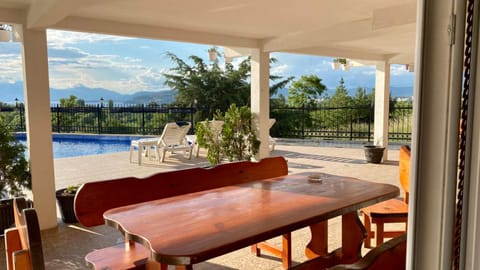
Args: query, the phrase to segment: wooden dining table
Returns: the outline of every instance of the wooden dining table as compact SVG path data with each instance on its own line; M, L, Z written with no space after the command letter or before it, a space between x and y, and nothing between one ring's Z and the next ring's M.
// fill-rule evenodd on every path
M350 263L360 259L362 242L365 237L365 230L357 214L358 209L398 196L399 188L393 185L370 182L349 177L320 173L299 173L236 185L229 186L111 209L103 213L106 224L114 227L124 233L126 239L135 241L147 247L151 252L150 259L163 264L176 265L178 269L193 269L193 265L224 254L309 226L312 234L311 240L304 249L308 258L321 256L325 258L325 268L341 263ZM342 246L336 250L328 252L328 220L342 215Z

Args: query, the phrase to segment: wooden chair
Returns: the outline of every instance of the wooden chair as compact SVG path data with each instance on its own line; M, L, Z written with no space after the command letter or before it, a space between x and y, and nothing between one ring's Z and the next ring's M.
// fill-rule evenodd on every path
M407 229L408 211L409 185L410 163L410 147L406 145L402 145L400 148L399 159L399 178L401 186L405 193L404 200L393 199L376 204L362 209L364 224L367 231L367 236L365 240L365 248L371 248L371 239L376 236L376 245L378 246L382 244L385 238L395 237L404 233ZM399 231L385 231L384 224L388 223L405 223L405 230ZM376 232L372 231L371 224L376 224Z
M406 265L406 242L407 234L405 233L402 235L392 239L369 251L366 255L356 262L352 264L341 264L327 269L329 270L386 270L384 269L393 270L404 270ZM321 270L317 262L322 262L319 260L314 259L307 261L292 268L289 270Z
M45 268L40 230L37 214L34 208L27 208L27 204L24 198L15 198L13 208L14 206L15 226L16 227L5 230L5 243L7 266L8 270L20 269L33 270L44 270Z

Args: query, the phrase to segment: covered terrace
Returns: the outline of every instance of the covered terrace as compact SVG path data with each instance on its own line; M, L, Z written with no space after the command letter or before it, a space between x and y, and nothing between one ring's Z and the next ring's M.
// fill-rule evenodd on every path
M418 269L447 269L451 267L456 187L459 117L466 1L437 1L429 0L407 1L379 0L357 1L350 0L308 1L188 1L114 0L110 1L36 0L9 0L0 2L0 23L12 24L14 40L22 41L27 125L33 182L33 196L43 230L57 226L55 207L55 175L52 151L49 104L50 106L46 29L58 29L200 43L237 48L251 56L252 108L261 127L266 127L269 116L269 52L283 52L320 55L375 61L377 69L375 135L377 141L387 146L386 133L388 109L389 65L393 63L414 65L416 70L412 172L413 181L410 206L408 253L407 266ZM461 258L464 269L474 269L480 254L477 209L480 205L478 189L478 144L480 136L468 136L467 175L468 184L465 194L469 194L464 203L464 225ZM469 120L468 134L478 134L478 119ZM475 87L473 78L478 76L475 69L477 59L473 58L471 88ZM268 141L268 129L260 128L260 140ZM473 56L478 48L476 27L474 31ZM262 145L259 157L268 156L267 144ZM473 21L478 22L478 3L475 3L476 17ZM470 105L469 114L473 115L475 108Z

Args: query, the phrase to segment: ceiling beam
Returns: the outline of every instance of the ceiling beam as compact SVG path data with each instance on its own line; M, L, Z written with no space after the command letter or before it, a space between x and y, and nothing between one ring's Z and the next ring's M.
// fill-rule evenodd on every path
M1 23L24 24L25 20L25 14L23 10L24 9L4 8L0 8L0 23Z
M266 52L292 50L311 47L315 44L331 44L345 42L350 42L356 40L362 40L390 33L396 29L404 29L409 26L415 29L416 17L416 2L409 2L404 4L393 7L374 10L372 17L348 22L336 25L330 25L314 29L309 29L270 39L263 40L263 50Z
M373 11L372 28L374 30L393 27L402 25L407 24L411 24L416 22L416 8L417 4L416 1L415 1L391 7L380 9L376 9Z
M126 23L77 17L68 17L51 27L55 29L105 34L144 38L162 40L166 40L216 45L221 46L233 46L253 48L260 48L260 40L232 36L187 30L143 25Z
M306 48L308 48L316 44L332 44L346 42L351 42L357 40L363 40L380 36L384 34L391 34L393 27L400 29L411 26L414 28L414 23L410 24L395 25L389 28L383 28L373 31L372 28L372 19L366 19L364 20L351 22L331 27L309 32L300 32L264 41L263 46L264 51L269 52L291 50Z
M27 18L27 28L47 28L56 23L69 16L78 9L96 4L99 0L34 0L29 8Z
M267 52L288 50L306 48L310 47L315 44L318 44L322 42L329 43L333 41L348 41L354 40L357 38L363 37L371 32L371 19L363 19L365 20L350 22L343 24L325 28L298 32L264 41L263 50Z
M317 55L335 57L341 57L355 59L363 60L380 61L386 61L392 56L390 55L382 54L360 49L354 48L330 47L324 46L326 47L315 47L305 48L294 50L287 50L284 52L295 53L313 55Z

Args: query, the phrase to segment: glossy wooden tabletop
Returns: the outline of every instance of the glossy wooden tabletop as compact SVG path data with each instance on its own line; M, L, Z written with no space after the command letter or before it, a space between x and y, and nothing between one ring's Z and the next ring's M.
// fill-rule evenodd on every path
M398 196L400 190L393 185L374 183L351 178L324 174L320 174L322 183L309 181L308 176L313 173L305 173L291 175L184 195L117 208L105 212L104 217L107 224L121 230L129 239L139 242L151 249L153 259L163 263L181 265L195 264L288 232L341 215L384 200Z

